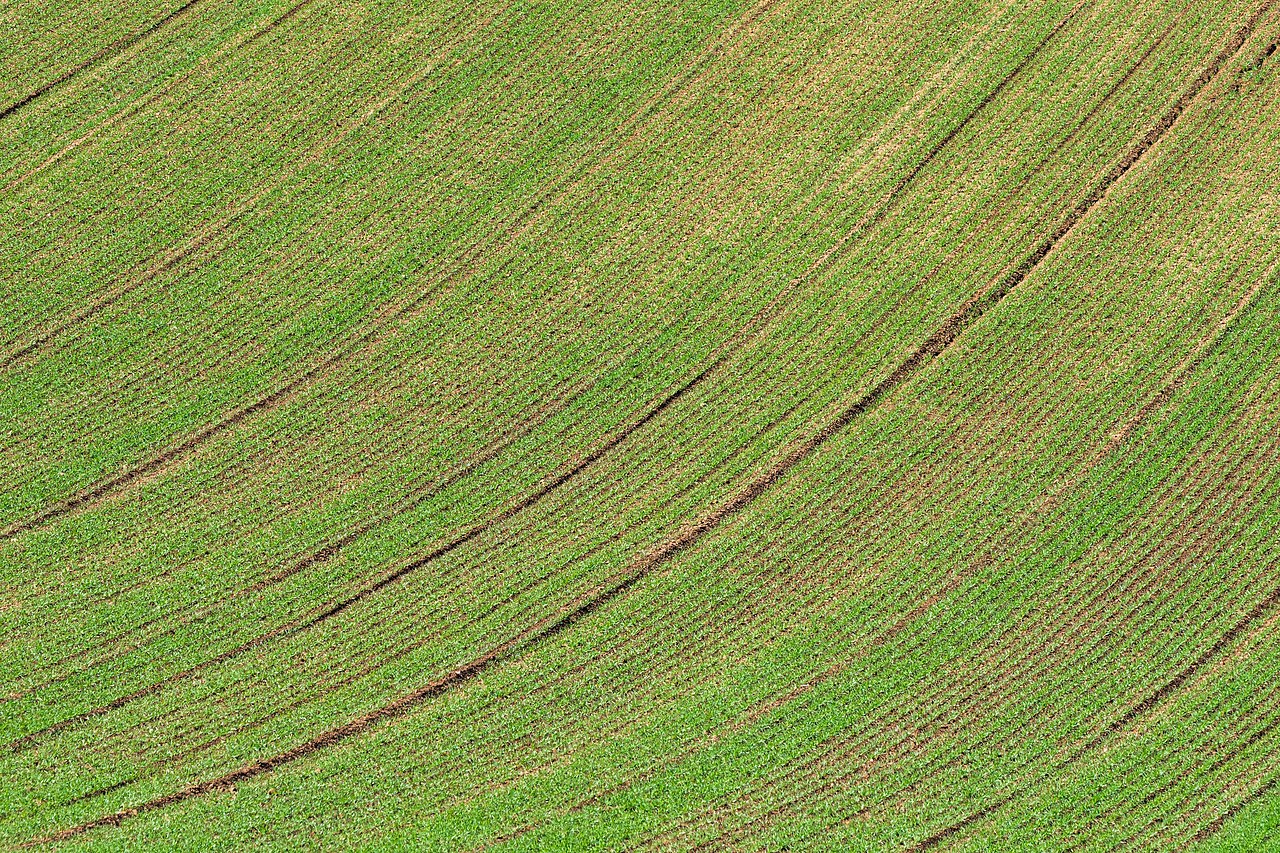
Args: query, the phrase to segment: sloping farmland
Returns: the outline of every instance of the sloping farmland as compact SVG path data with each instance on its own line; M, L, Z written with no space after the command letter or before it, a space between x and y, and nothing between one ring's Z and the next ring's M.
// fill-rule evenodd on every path
M78 0L62 5L6 0L0 58L0 845L10 849L869 850L1267 850L1280 842L1280 0L694 0L369 0Z

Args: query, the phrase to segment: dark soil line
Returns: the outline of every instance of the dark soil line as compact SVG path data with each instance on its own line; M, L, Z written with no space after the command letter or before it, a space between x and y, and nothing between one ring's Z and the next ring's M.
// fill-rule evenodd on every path
M594 464L680 400L721 367L727 356L723 354L693 378L679 387L641 417L611 437L570 467L521 500L502 511L474 525L465 532L417 559L388 574L339 602L332 604L301 627L303 630L326 620L421 568L444 556L497 525L536 505L552 493L569 483L583 471Z
M196 237L192 242L134 280L101 297L63 322L39 332L27 343L0 359L0 372L7 370L33 354L70 329L107 309L125 296L186 258L194 251L207 243L256 206L267 193L262 191ZM254 33L240 46L241 50L277 28L316 0L302 0ZM169 81L141 100L137 106L128 111L134 114L157 99L174 80L188 79L193 72L189 71ZM322 143L312 154L342 138L340 133ZM10 182L11 188L26 177ZM0 531L0 541L4 538L4 533ZM279 182L270 188L279 188Z
M327 731L304 743L211 780L194 784L168 795L156 798L133 808L123 810L61 831L53 835L28 842L27 846L63 841L104 825L118 825L125 819L212 792L230 790L238 783L263 774L366 731L381 721L401 716L418 704L451 688L468 682L518 648L535 642L543 636L562 630L626 590L641 577L636 575L610 588L598 588L577 598L558 611L540 620L493 649L424 686L356 719Z
M723 355L688 382L670 394L642 417L611 438L571 468L503 512L485 520L419 559L340 602L320 606L299 617L216 656L109 702L77 714L11 741L4 747L14 752L20 752L30 748L43 739L87 720L109 713L214 666L224 663L279 637L306 630L413 571L441 557L495 525L534 505L595 462L707 378L724 360ZM250 592L264 588L306 568L329 559L358 536L348 535L307 555L288 569L251 587Z
M100 797L129 786L138 781L138 777L133 777L95 789L59 804L60 807L65 807L88 801Z
M239 424L261 411L273 409L285 403L299 390L343 361L351 353L376 339L378 327L360 337L355 347L330 357L278 390L200 430L185 440L136 467L102 481L24 520L15 522L0 530L0 542L6 541L55 519L91 505L147 475L161 469L215 436ZM1074 16L1087 0L1080 0L1015 68L954 128L945 135L908 174L901 179L879 207L872 211L787 288L789 290L837 258L853 236L877 224L903 192L939 153L988 105L999 95L1039 52ZM558 182L545 192L508 227L507 233L510 238L533 218L551 197L568 192L581 178L598 156L581 165L572 180ZM707 61L704 55L677 78L677 82L660 93L623 124L620 131L640 123L696 76L694 69ZM762 15L777 0L762 0L732 31L740 31ZM38 346L38 342L0 362L0 370ZM446 279L467 274L468 260L465 256L458 269L446 275ZM414 300L407 308L392 312L393 318L411 310L419 300ZM474 256L480 248L477 244L468 254ZM303 0L295 9L312 1Z
M345 533L329 540L306 552L284 568L246 587L233 590L180 625L175 625L146 641L152 642L162 637L171 636L183 625L188 625L239 598L260 592L310 568L328 561L365 535L385 523L416 508L429 498L456 484L477 468L493 460L506 448L529 434L553 415L561 411L595 382L582 382L572 387L564 394L539 407L530 419L519 424L515 430L493 442L479 453L456 466L453 470L411 488L404 496L378 515L356 524ZM177 617L180 612L159 617L49 665L60 665L108 645L157 621ZM22 695L28 695L65 681L68 675L62 675L25 690ZM125 652L135 651L142 646L136 645ZM193 604L182 609L192 610Z
M843 256L855 237L880 223L904 192L953 140L988 106L1009 87L1043 49L1075 16L1088 0L1079 0L1014 68L1007 73L965 116L961 121L932 146L925 156L902 177L880 204L870 210L836 243L821 256L800 276L788 286L788 290L811 277Z
M743 508L788 470L932 360L960 334L1017 287L1102 199L1110 188L1126 174L1172 127L1186 109L1240 49L1274 0L1268 0L1254 14L1173 106L1107 175L1099 185L1075 207L1054 233L992 290L977 293L886 379L831 424L787 457L780 466L695 528L689 541L673 543L671 553L681 550L724 517ZM1198 660L1163 687L1151 698L1111 727L1117 730L1162 699L1257 619L1280 603L1279 587ZM1012 801L1011 793L927 838L913 849L925 851Z
M5 119L86 70L99 64L105 60L126 50L183 15L202 0L187 0L180 6L136 33L123 37L67 71L57 78L42 85L16 102L0 110L0 121Z
M300 0L273 20L266 26L254 33L241 45L239 49L247 48L255 42L269 34L301 13L305 8L313 4L316 0Z

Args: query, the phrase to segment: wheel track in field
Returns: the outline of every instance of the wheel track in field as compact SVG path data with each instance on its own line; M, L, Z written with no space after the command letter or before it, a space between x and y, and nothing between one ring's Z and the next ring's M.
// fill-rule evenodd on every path
M433 477L411 489L382 513L356 524L341 535L322 542L282 569L245 587L237 589L182 622L187 625L240 598L262 591L314 566L326 562L382 524L413 510L431 497L455 484L476 469L494 459L514 443L525 437L550 418L563 411L594 382L580 382L566 389L564 393L538 407L533 415L474 455L440 476ZM95 716L117 706L112 703L10 742L4 746L12 748L33 738L50 734L88 716ZM181 625L175 625L118 654L93 661L89 666L100 666L164 637L174 635ZM62 682L68 676L62 675L1 698L0 703L21 699ZM63 664L92 652L92 647L68 656L50 666ZM154 618L144 625L179 616L180 612ZM183 672L184 678L204 668L206 664ZM121 640L126 633L104 641L103 645ZM249 646L240 646L235 653L247 651ZM208 663L221 662L221 657ZM139 698L144 693L127 698Z
M23 520L15 521L0 529L0 542L7 541L63 516L91 507L150 475L157 474L213 438L262 413L279 408L305 389L384 337L393 324L412 315L435 288L428 288L402 305L389 307L377 313L370 327L345 346L318 361L299 376L176 443L143 462L88 487ZM463 253L453 268L440 276L440 285L465 281L478 270L480 260L487 251L500 252L510 247L551 203L562 198L584 182L619 143L606 137L573 165L566 176L550 182L531 204L506 222L490 241L479 240ZM614 135L636 134L645 122L703 72L717 53L769 10L779 0L760 0L742 17L712 39L705 49L690 60L664 88L656 93L614 131ZM147 282L187 257L277 188L275 184L257 193L241 206L158 265L162 268L142 274ZM325 143L327 152L436 68L435 62L400 85L392 94L383 98L365 118L349 127L341 138ZM21 357L28 357L57 336L51 333L0 361L1 371ZM144 282L140 281L122 292L118 290L104 298L104 308ZM98 311L93 307L77 316L83 319ZM318 152L308 159L318 160L325 152ZM497 16L497 12L484 21L485 26Z
M1108 175L1102 186L1077 206L1061 227L995 287L986 288L969 299L891 373L810 438L797 444L791 451L727 502L690 524L665 543L634 561L632 565L518 632L508 640L424 686L291 749L128 809L71 827L39 841L60 841L104 825L117 825L126 818L216 791L271 771L365 731L383 720L403 715L419 703L468 682L515 651L556 636L626 592L656 569L692 546L727 519L745 509L786 474L938 356L957 337L1019 285L1098 202L1106 192L1169 127L1145 138L1137 155L1128 157ZM858 222L853 231L881 220L888 206L956 135L1012 82L1049 41L1086 3L1080 0L968 115L933 147L927 156L898 183L884 205ZM462 544L456 545L447 544L394 573L310 619L315 625ZM797 283L824 269L851 241L850 231L810 267ZM724 362L721 358L676 392L682 396ZM776 300L756 315L769 318ZM556 478L556 488L572 479L563 475ZM587 466L571 468L576 474Z
M1276 586L1207 649L1096 735L1056 769L1061 770L1074 764L1163 703L1254 625L1280 608L1280 586ZM1171 378L1108 443L1099 454L1098 461L1119 447L1153 411L1166 404L1246 310L1252 307L1262 289L1272 281L1280 267L1278 260L1270 266L1203 343L1185 358ZM1162 120L1170 126L1237 53L1261 20L1274 4L1274 0L1268 0L1254 14L1196 81L1187 97L1186 93ZM1018 792L1014 792L999 801L972 814L928 837L912 850L927 850L1012 802Z
M184 16L203 0L186 0L180 6L148 25L132 34L124 36L73 67L55 79L38 87L17 101L0 110L0 122L13 115L58 87L68 82L80 74L126 51L174 21Z
M1069 481L1056 489L1045 503L1056 503L1055 496L1070 488L1126 442L1143 422L1155 411L1167 404L1222 337L1254 303L1260 291L1278 268L1274 263L1256 282L1217 325L1171 373L1158 392L1143 405L1084 465ZM917 619L976 570L976 565L971 565L967 570L950 579L942 588L925 599L875 640L867 651L879 647ZM761 704L732 728L742 727L804 694L843 671L844 666L836 665L811 680L773 700ZM1190 670L1198 669L1251 624L1280 603L1280 587L1270 601L1265 601L1231 631L1230 635L1208 652ZM926 849L948 838L1012 801L1012 794L996 803L939 832L935 840L926 839L919 849ZM1176 18L1157 40L1106 94L1104 100L1109 99L1129 79L1173 29ZM1138 160L1132 154L1139 150L1138 158L1160 138L1150 133L1120 165L1108 179L1112 184ZM1156 693L1165 695L1188 678L1192 672L1185 671ZM1156 127L1162 129L1159 136L1171 126L1170 113ZM1081 121L1076 130L1091 118L1101 106L1101 101ZM570 810L578 810L601 797L597 794ZM1135 712L1130 719L1117 722L1115 728L1120 729L1137 716ZM516 838L534 827L526 827L511 836ZM1208 79L1193 88L1196 93L1208 83ZM1083 203L1092 206L1101 196L1089 203L1090 195ZM623 790L630 785L625 783L616 789ZM1229 57L1220 60L1223 65Z
M36 339L0 360L0 370L4 370L33 353L73 326L117 301L125 295L187 257L197 248L255 206L269 191L256 194L239 208L182 248L169 252L158 264L159 269L149 269L143 273L143 278L110 292L57 328L43 332ZM704 65L710 52L708 47L669 84L619 127L617 133L641 123L664 102L695 77L693 65ZM307 163L314 162L361 127L406 91L421 82L426 75L419 73L408 78L389 95L383 98L356 123L317 147L318 151L306 159ZM298 14L316 0L301 0L262 29L253 33L234 49L247 47ZM778 0L761 0L745 19L738 22L712 41L711 48L745 28ZM554 192L554 187L539 195L533 205L502 226L508 230L517 229L535 216ZM269 190L275 190L300 169L294 167L287 175L273 183ZM510 8L509 4L485 19L485 25ZM607 139L598 144L594 154L600 155L609 144ZM476 242L467 252L476 253L484 247ZM483 30L483 25L463 38L473 38ZM440 66L438 62L428 65L431 71ZM589 156L577 164L582 167ZM0 541L7 535L0 531ZM451 42L445 50L457 45ZM464 253L460 266L468 256Z
M898 182L880 204L874 207L800 275L794 279L725 344L710 365L688 383L637 422L635 428L643 426L722 367L726 361L752 337L763 332L789 294L802 284L825 271L851 243L854 237L877 225L906 189L951 141L1016 78L1031 60L1087 1L1081 0L1024 59L950 131ZM408 566L394 572L354 595L330 607L314 620L314 624L325 620L457 547L450 542ZM508 510L495 519L504 521L535 504L552 491L567 483L622 442L635 429L629 429L619 439L607 441L602 448L556 478L548 489L538 491L518 504L520 510ZM467 541L475 536L466 535Z
M537 503L591 465L624 439L607 440L607 449L591 454L587 464L576 464L553 480L551 489L540 490L498 515L480 523L464 534L340 601L332 602L310 616L283 625L214 658L122 697L10 742L7 747L21 749L40 737L116 709L153 693L168 684L185 679L209 666L225 662L272 639L314 626L455 549L495 524L506 520ZM923 159L898 181L889 193L800 275L793 279L736 334L720 348L720 353L709 367L675 393L681 397L721 367L727 358L773 319L788 295L803 283L824 271L851 245L853 238L878 224L903 193L936 157L984 109L1010 85L1041 50L1089 1L1079 0L1063 18L1056 23L1044 37L961 121L931 147ZM735 25L734 32L743 29L777 1L762 0L747 16ZM635 428L650 420L675 401L669 398L657 410L649 412ZM653 103L641 111L647 115L656 110L658 103ZM667 86L672 95L682 84ZM574 181L574 187L586 177L585 172ZM630 124L638 123L638 112Z

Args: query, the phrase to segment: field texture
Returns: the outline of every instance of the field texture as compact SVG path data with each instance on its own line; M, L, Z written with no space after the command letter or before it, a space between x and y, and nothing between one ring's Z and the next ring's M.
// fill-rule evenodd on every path
M1280 0L66 0L0 0L0 847L48 849L959 850L1280 850Z

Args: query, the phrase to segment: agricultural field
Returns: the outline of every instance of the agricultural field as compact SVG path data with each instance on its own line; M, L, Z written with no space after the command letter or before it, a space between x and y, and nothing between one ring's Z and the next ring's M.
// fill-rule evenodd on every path
M5 849L820 850L1266 850L1280 841L1280 0L233 0L0 0L0 846Z

